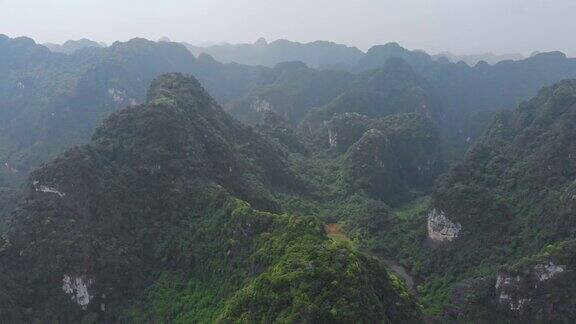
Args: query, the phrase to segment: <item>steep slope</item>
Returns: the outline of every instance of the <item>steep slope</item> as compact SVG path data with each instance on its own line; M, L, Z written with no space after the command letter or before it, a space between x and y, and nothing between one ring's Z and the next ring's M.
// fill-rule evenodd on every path
M348 89L325 106L312 109L301 123L300 127L303 132L316 137L320 131L322 137L326 130L321 126L336 113L359 113L372 118L402 113L419 113L425 116L439 120L441 116L441 104L435 94L433 87L414 72L410 65L398 58L392 58L380 69L372 70L359 75L354 82Z
M26 38L11 39L0 35L0 183L11 192L15 191L31 169L61 153L71 146L86 143L96 127L106 117L121 107L144 102L150 81L157 75L168 72L194 72L208 89L222 102L245 95L251 88L268 82L268 69L234 65L225 65L206 58L196 59L181 45L167 42L156 43L142 39L134 39L127 42L117 42L106 48L87 47L69 55L52 53L45 47L35 44L33 40Z
M334 243L325 236L322 225L316 218L274 214L254 210L250 205L266 210L276 209L271 193L299 190L299 181L286 166L284 156L258 134L236 122L218 107L196 80L177 74L169 74L154 80L146 104L127 108L115 113L98 129L89 145L73 149L32 174L27 184L26 198L14 215L0 253L0 316L9 321L103 322L108 321L179 322L210 321L247 321L348 322L354 320L369 322L418 322L420 317L418 309L399 280L373 260L348 247Z
M123 106L140 102L144 99L146 86L156 74L173 70L191 71L192 57L184 50L166 46L162 48L138 39L125 43L117 43L106 49L89 48L70 56L51 53L45 48L28 39L13 39L3 38L1 52L5 63L3 77L0 81L0 88L3 95L0 103L2 124L0 129L2 149L0 159L12 169L23 173L61 152L64 148L86 141L98 123L112 112Z
M389 216L390 206L396 207L431 191L433 181L444 169L444 161L441 142L436 124L432 120L417 114L406 114L394 115L382 118L370 118L356 113L336 114L327 124L328 133L324 139L326 146L322 148L306 142L308 150L301 152L294 150L288 155L291 165L308 185L309 190L306 195L288 197L287 202L283 207L296 213L306 211L319 215L328 223L339 222L343 230L356 239L355 243L366 246L363 235L357 236L356 233L364 233L370 228L380 228Z
M0 40L0 72L0 93L2 97L0 104L0 160L9 164L12 169L24 171L58 153L66 147L86 141L97 125L112 112L124 106L145 101L147 86L153 78L162 73L171 72L196 73L208 89L214 89L215 95L221 102L244 95L254 85L267 82L266 69L227 65L205 59L197 60L180 44L165 42L156 43L142 39L134 39L124 43L118 42L106 48L86 48L69 55L56 54L26 38L12 39L2 36Z
M576 59L567 57L559 52L541 53L526 59L515 61L503 61L493 65L481 63L471 67L464 63L452 63L442 58L435 60L429 55L421 51L405 49L395 43L375 46L369 50L355 68L359 72L382 68L390 58L400 58L408 63L418 75L434 86L435 91L443 106L443 118L446 124L442 126L443 135L452 149L452 158L459 158L488 126L493 115L501 109L513 109L523 101L535 96L542 87L550 86L564 79L576 78Z
M575 284L576 250L576 243L574 239L547 246L541 253L525 258L515 264L502 266L495 275L474 280L470 280L456 286L453 301L444 316L445 321L455 322L479 322L486 323L495 322L524 323L528 322L549 323L568 323L573 321L576 316L574 311L576 304L574 298L576 290Z
M327 70L323 71L311 69L301 62L285 62L274 66L275 80L267 85L257 88L248 95L240 100L230 103L227 110L235 117L244 123L253 125L260 122L266 111L272 111L296 126L311 108L324 105L344 91L349 88L355 77L351 73Z
M521 105L518 109L499 113L484 135L468 153L463 162L454 167L437 181L430 201L408 213L409 217L403 217L389 223L388 229L372 236L371 246L392 258L403 261L423 283L420 293L429 312L439 315L443 304L447 303L452 289L457 282L496 274L496 269L502 264L513 264L524 257L536 254L548 245L575 238L576 230L573 196L576 165L573 159L575 147L576 81L563 81L551 87L544 88L537 97ZM474 289L465 288L472 283L466 281L462 289L455 291L455 299L466 300L467 291L474 294ZM465 307L458 302L454 302L458 308Z
M475 254L462 259L451 257L455 269L465 266L473 266L483 260L504 261L511 256L525 255L537 252L547 244L573 236L576 232L571 194L573 190L573 182L576 171L576 165L573 158L575 132L574 123L576 116L576 81L566 81L541 91L538 97L524 104L514 112L500 113L480 141L468 154L464 162L453 170L439 182L434 195L434 206L438 213L445 215L451 222L461 224L462 229L458 235L458 248L451 251L465 256L467 249L475 249Z
M347 164L347 171L344 176L350 187L351 192L364 192L369 196L380 199L390 205L397 205L402 202L406 202L431 189L434 180L443 170L443 160L439 135L435 124L429 119L417 114L401 114L372 120L364 126L366 130L362 135L348 150L346 154ZM332 142L337 141L339 132L331 130Z

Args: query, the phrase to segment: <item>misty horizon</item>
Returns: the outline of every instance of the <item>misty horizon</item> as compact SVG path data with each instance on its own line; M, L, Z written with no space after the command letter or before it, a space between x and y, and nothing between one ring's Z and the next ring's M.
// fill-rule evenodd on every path
M233 43L224 41L218 42L211 42L209 41L196 43L185 41L175 40L167 36L163 36L158 39L153 39L137 36L124 40L116 40L109 43L101 41L97 39L92 39L85 37L77 39L71 39L61 42L43 42L25 35L19 36L8 35L0 33L0 35L4 35L10 38L15 38L24 37L32 39L35 43L49 47L56 46L62 46L67 43L74 42L88 41L97 43L104 48L112 45L117 42L124 43L134 39L145 39L149 41L158 42L163 41L189 45L201 48L207 48L223 46L254 45L260 40L264 39L268 45L280 41L284 41L306 45L318 42L326 42L341 45L360 50L361 52L366 53L373 47L394 43L410 51L418 51L423 52L435 58L445 56L443 57L453 56L457 60L463 58L476 57L480 58L493 55L497 61L506 59L498 59L501 57L514 57L514 60L528 58L536 54L551 52L561 52L568 57L572 57L576 56L559 50L541 51L534 51L530 53L510 52L501 52L490 50L483 52L466 53L444 50L436 52L421 48L409 48L398 42L392 41L372 45L365 49L348 44L335 42L330 40L323 40L321 39L308 42L303 42L295 40L283 38L275 39L271 40L261 37L252 42L245 42Z
M365 0L338 4L324 0L312 4L299 0L278 4L271 4L258 0L245 0L229 3L222 0L212 1L201 0L188 3L178 0L146 5L146 1L137 2L129 1L117 5L108 0L92 3L72 4L64 0L43 1L37 0L0 0L0 32L11 37L27 36L39 43L57 43L84 38L108 44L138 37L155 40L165 36L176 42L186 42L191 44L252 43L262 36L269 41L284 39L304 43L322 40L348 45L365 51L374 45L396 42L409 49L420 49L432 54L447 52L462 55L490 53L501 54L518 53L527 56L534 52L561 51L570 56L576 55L576 46L565 41L576 25L571 16L576 8L576 2L564 0L556 1L552 7L539 0L501 2L493 0L469 4L448 0L412 0L401 3Z

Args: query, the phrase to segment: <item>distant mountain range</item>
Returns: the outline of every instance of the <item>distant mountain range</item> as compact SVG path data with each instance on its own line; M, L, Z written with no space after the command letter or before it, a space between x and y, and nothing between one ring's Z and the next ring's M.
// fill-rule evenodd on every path
M198 55L202 53L208 54L212 56L217 60L226 63L233 62L250 65L261 65L271 67L279 63L287 61L301 61L312 67L339 67L344 68L353 66L364 53L357 48L331 42L323 41L318 41L310 43L302 43L285 40L278 40L268 43L265 39L261 38L253 44L223 44L204 47L195 46L185 43L185 45L193 54Z
M252 44L205 43L195 45L185 42L181 42L196 56L203 54L209 54L219 62L228 63L232 62L249 65L260 65L272 67L279 63L289 61L301 61L309 66L317 68L337 68L346 69L356 64L365 53L357 48L326 41L318 41L307 43L301 43L282 39L271 42L266 41L263 37ZM518 53L500 54L489 52L482 54L455 54L447 51L430 56L435 60L445 58L454 63L463 62L471 66L483 61L491 65L504 61L511 60L515 61L525 59L524 55ZM98 42L84 38L79 40L69 40L62 44L46 43L42 44L54 52L70 54L78 50L88 47L106 47L106 43ZM160 37L159 42L173 42L169 37Z
M60 53L71 54L78 50L89 47L106 47L107 45L102 42L96 42L85 38L78 40L69 40L62 44L46 43L41 44L47 47L53 52Z
M204 53L211 55L217 60L225 63L232 62L251 65L262 65L271 67L285 61L301 61L312 67L319 68L340 68L344 69L356 65L365 53L357 48L331 42L319 41L308 43L301 43L284 40L277 40L269 43L265 39L261 38L252 44L229 44L195 45L183 43L193 54L198 55ZM522 54L495 54L491 52L480 54L459 55L448 52L444 52L430 56L435 60L445 58L454 63L463 62L472 67L482 61L492 65L507 60L521 60L525 58Z
M454 54L450 52L443 52L438 54L432 55L434 59L442 58L446 58L452 62L457 63L461 61L471 66L474 66L478 63L482 61L492 65L496 64L502 61L511 60L515 61L524 59L526 57L521 54L516 53L506 54L496 54L489 52L482 54L476 54L462 55Z

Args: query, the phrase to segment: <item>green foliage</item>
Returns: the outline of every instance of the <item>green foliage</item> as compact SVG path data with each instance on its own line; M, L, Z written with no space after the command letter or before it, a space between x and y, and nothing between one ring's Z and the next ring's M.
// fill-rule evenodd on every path
M281 259L277 265L257 277L254 282L235 295L228 303L221 319L226 322L230 321L251 322L347 322L351 321L362 322L416 322L420 320L418 316L414 315L415 305L410 302L398 300L396 293L401 293L405 288L391 282L389 278L378 273L376 262L338 245L325 244L321 245L312 241L301 240L297 245L287 251L287 255ZM383 295L377 292L382 290L393 291L399 289L395 293ZM404 292L405 298L409 298Z
M240 121L249 125L264 124L266 114L272 112L278 115L292 125L297 125L311 108L325 105L341 93L348 89L356 76L346 72L329 70L317 70L309 68L305 65L297 62L287 62L276 67L272 71L272 80L268 83L257 88L241 100L234 101L228 104L228 111Z
M423 197L419 198L401 208L398 208L393 211L395 217L400 220L405 221L409 219L418 215L422 215L425 212L429 210L431 203L431 199L428 195Z
M463 287L457 287L457 291L462 289L467 293L455 292L463 301L453 300L457 307L447 320L453 321L472 320L484 322L515 322L562 323L571 322L576 315L574 311L576 301L573 297L576 286L574 282L574 273L568 269L574 268L576 260L576 244L574 240L568 240L549 245L541 251L533 255L522 258L515 263L506 264L499 267L497 275L493 274L488 275L481 279L469 280ZM512 303L516 300L524 300L518 310L511 309L509 302L504 299L496 299L503 295L512 297ZM555 311L546 311L553 305ZM514 278L511 282L505 278ZM556 272L549 270L553 268Z
M440 107L433 88L427 82L414 72L410 65L400 59L392 59L384 64L380 69L368 71L358 75L354 83L347 89L326 105L310 110L302 122L300 127L304 133L308 133L314 136L318 136L318 131L322 130L323 123L330 120L335 114L356 113L373 118L383 117L396 114L417 113L436 119L440 116Z
M334 234L329 234L328 237L338 244L342 245L354 250L357 249L356 244L345 234L341 233L338 233Z
M425 282L418 286L418 290L419 302L423 305L424 313L429 316L437 316L442 315L446 305L449 303L451 297L453 285L456 280L449 275L440 275L434 275L428 278Z
M341 244L328 238L319 217L306 216L304 211L283 214L286 204L310 188L334 185L327 181L316 185L298 178L284 153L252 130L235 122L218 107L196 80L179 74L157 77L149 92L149 103L116 112L95 132L91 144L74 149L34 173L27 184L26 201L17 211L8 231L6 247L0 255L3 275L0 279L0 287L10 289L10 294L0 296L0 317L16 322L40 319L59 322L187 322L238 321L275 322L300 321L420 322L420 309L406 290L375 260L360 253L350 244ZM62 277L83 275L97 284L88 288L93 299L84 310L62 291ZM339 209L327 199L316 206L311 198L303 198L293 209L316 210L322 218ZM342 197L338 205L358 208L352 200ZM19 305L34 305L26 311ZM37 290L19 288L33 285ZM348 221L354 218L335 214Z
M299 321L309 322L352 321L372 322L403 321L415 322L419 320L417 307L402 285L391 278L386 280L387 272L371 260L343 245L326 239L323 235L322 226L316 219L274 215L256 212L243 202L237 201L229 205L231 219L223 218L219 221L238 223L253 226L267 218L271 220L273 225L262 232L254 232L250 238L230 242L225 246L218 245L211 249L204 246L196 252L211 251L202 258L204 266L187 281L180 276L163 273L149 291L143 305L129 311L126 315L134 321L204 322L217 320L227 322L273 322ZM232 265L219 259L223 248L232 251L235 259L250 260ZM252 278L254 267L264 270ZM213 215L206 221L219 222ZM389 318L379 318L384 312Z
M345 176L346 185L350 191L355 192L361 191L372 197L377 198L391 205L396 205L413 199L421 192L429 191L435 178L444 168L440 140L434 123L427 118L417 114L401 114L371 121L366 132L362 136L346 153L348 166Z
M162 273L157 281L149 289L145 298L148 302L145 307L133 309L125 312L125 316L131 320L140 323L152 321L157 322L189 323L196 322L209 322L214 319L219 309L218 307L221 302L215 292L213 286L203 282L192 280L188 281L180 276L168 273Z
M398 262L419 280L418 293L427 315L439 316L457 282L471 278L493 276L498 265L522 260L500 271L523 271L550 258L572 265L571 245L553 246L541 255L521 260L548 245L576 236L573 213L576 188L574 181L574 83L568 81L547 89L516 112L499 114L482 138L461 163L440 179L431 198L424 196L443 167L443 148L455 155L473 139L492 114L490 109L511 104L533 92L536 86L575 72L571 62L561 57L535 57L524 62L473 67L432 62L426 54L407 51L394 44L372 49L358 67L360 74L309 69L302 63L288 62L271 69L221 64L205 56L196 61L182 46L136 39L104 49L90 48L68 56L51 54L29 40L0 37L0 120L0 161L5 162L0 177L0 216L13 210L17 186L30 169L68 148L87 141L95 126L116 109L144 99L147 85L157 74L170 70L194 72L221 101L250 95L228 107L233 113L258 126L256 131L234 122L194 80L175 74L159 77L148 92L148 103L113 113L96 132L90 145L72 150L34 173L25 187L25 198L1 242L0 317L10 320L176 322L419 322L421 312L398 276L389 273L376 260L363 254L369 251ZM426 237L426 211L433 206L464 226L456 244L433 245ZM61 289L63 274L94 276L98 290L87 310L79 309ZM570 317L570 300L563 305L560 298L573 292L572 284L546 290ZM474 299L484 313L490 291L479 290ZM341 223L342 231L324 234L324 223ZM42 191L40 186L59 189L64 195ZM299 135L292 127L303 119Z

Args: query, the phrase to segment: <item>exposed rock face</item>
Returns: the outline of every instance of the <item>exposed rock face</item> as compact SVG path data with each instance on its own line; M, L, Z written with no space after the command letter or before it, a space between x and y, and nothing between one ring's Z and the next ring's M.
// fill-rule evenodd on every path
M256 99L253 103L252 105L252 109L259 113L272 111L272 106L269 101L268 101L264 99Z
M36 191L39 192L55 194L62 198L63 197L65 196L65 193L61 192L56 189L55 188L40 184L39 181L35 180L33 182L33 186Z
M435 208L428 213L427 224L428 233L428 237L433 241L442 242L448 241L452 241L458 237L462 227L460 223L453 223L450 219L446 217L444 211L439 211Z
M109 96L115 103L120 104L127 104L131 106L137 105L137 101L133 98L129 98L126 92L122 90L119 90L115 88L110 88L109 90L108 88L108 94Z
M544 282L555 278L560 274L564 272L566 267L555 265L553 261L548 261L542 260L530 268L527 268L523 271L517 271L509 272L505 270L500 271L496 278L495 288L497 299L497 304L505 309L515 312L522 311L532 301L532 297L539 295L538 291L543 288Z
M337 134L339 134L332 129L330 127L328 130L328 134L329 146L331 149L336 147L337 145Z
M556 265L552 262L547 263L549 264L538 264L534 266L534 273L540 282L541 281L545 281L553 278L559 274L565 271L565 267Z
M576 132L574 127L576 119L576 81L568 80L542 90L539 95L511 112L498 113L482 137L466 155L464 161L436 182L433 205L447 212L446 216L455 215L466 229L466 235L459 234L458 247L450 247L434 255L434 271L445 272L448 264L461 273L472 273L476 270L505 263L515 264L520 256L534 254L544 247L574 237L574 217L575 207L573 199L576 162L574 158ZM534 260L523 259L513 272L509 269L500 274L500 278L494 277L492 287L483 289L483 293L468 310L475 318L470 322L478 322L478 318L489 317L489 311L504 312L511 317L521 317L528 322L538 322L528 315L547 319L540 322L549 322L553 318L563 318L572 323L576 317L575 312L560 314L559 307L572 308L576 301L562 296L574 296L575 286L568 282L576 249L571 245L568 251L558 252L552 250ZM548 257L553 253L559 254L556 258ZM515 281L519 274L521 281Z
M519 263L501 266L496 275L473 280L468 280L456 286L452 297L452 301L445 314L446 322L466 323L470 322L479 323L499 322L512 323L572 323L576 317L574 294L576 273L572 271L575 261L576 241L570 240L546 247L541 253L522 259Z
M72 300L80 306L85 310L90 302L93 298L93 294L91 294L89 290L95 282L91 279L90 279L85 276L71 276L67 274L63 276L62 285L62 290L67 294L72 295Z
M524 306L531 300L523 295L520 292L525 285L527 284L525 279L522 276L505 273L498 273L496 280L495 288L497 299L497 303L499 306L512 311L521 311Z
M335 149L340 152L344 152L357 141L359 140L367 129L369 122L369 118L363 115L355 113L345 113L343 114L337 114L329 121L325 123L328 133L328 144L330 149Z
M527 269L522 273L511 273L504 271L500 271L496 278L495 288L497 299L497 304L505 309L515 312L521 311L532 301L532 297L544 281L549 281L565 271L565 266L560 266L556 265L551 261L543 261L534 265L531 269Z
M112 88L113 89L109 89L108 92L109 96L111 97L113 101L120 103L124 101L125 97L125 93L123 91Z

